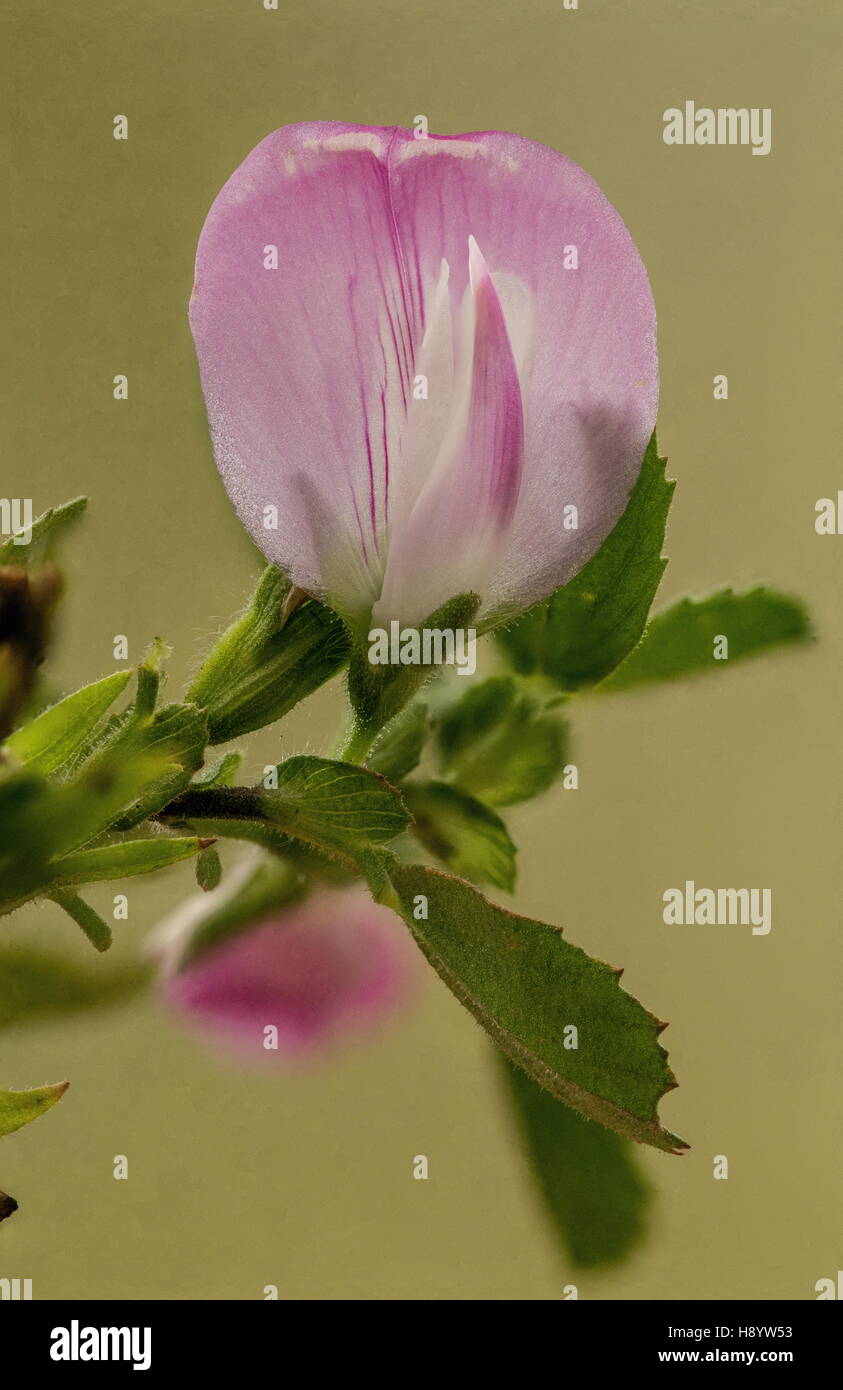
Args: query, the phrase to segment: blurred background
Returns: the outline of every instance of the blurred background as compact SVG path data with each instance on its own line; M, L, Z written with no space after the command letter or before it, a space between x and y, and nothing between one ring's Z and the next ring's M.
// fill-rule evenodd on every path
M665 1037L680 1084L661 1106L662 1120L693 1145L682 1159L637 1150L656 1192L649 1238L623 1268L588 1275L565 1266L545 1228L511 1131L484 1035L428 970L417 1006L376 1037L295 1076L247 1074L207 1053L149 998L77 1019L2 1031L1 1084L22 1087L70 1078L72 1088L55 1112L2 1145L0 1183L21 1205L0 1231L0 1275L32 1278L35 1298L256 1299L273 1283L282 1299L557 1299L572 1281L583 1299L807 1299L839 1266L834 1179L840 1139L836 777L839 748L839 539L814 534L814 505L840 485L834 301L839 301L840 168L833 113L835 28L831 0L772 3L584 0L571 12L558 0L286 1L270 12L257 0L10 1L15 244L10 274L12 439L0 477L0 495L33 497L36 512L84 491L90 513L63 546L69 585L49 676L65 691L112 671L112 637L126 633L133 662L155 634L173 644L169 691L174 698L209 641L250 592L259 568L214 469L186 315L196 239L212 198L253 145L278 125L310 118L405 126L424 113L433 132L509 129L560 149L587 168L623 214L649 269L659 313L662 384L659 442L678 484L667 539L671 561L657 602L765 581L807 599L821 641L685 685L574 706L574 755L581 783L507 816L520 849L520 909L563 925L569 940L625 969L624 985L671 1025ZM661 893L689 877L701 885L771 886L774 928L766 938L739 927L665 927ZM662 144L662 111L684 104L772 107L772 154L753 158L749 148L672 148ZM292 751L327 751L343 704L337 682L275 728L244 741L247 778ZM117 924L113 960L131 959L158 918L194 886L189 864L128 886L129 921ZM0 922L3 939L59 948L86 966L102 965L67 918L48 904ZM430 1180L412 1180L412 1157L429 1156ZM714 401L712 377L729 375L729 401ZM712 1180L715 1154L729 1156L729 1181ZM103 885L90 899L103 911L120 885ZM112 139L114 115L129 117L129 141ZM129 400L112 399L115 374L129 376ZM111 1177L116 1154L129 1157L129 1181Z

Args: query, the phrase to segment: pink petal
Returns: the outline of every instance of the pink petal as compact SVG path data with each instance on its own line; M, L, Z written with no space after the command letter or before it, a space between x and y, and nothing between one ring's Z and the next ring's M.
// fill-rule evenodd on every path
M305 901L276 914L203 955L183 971L165 979L161 987L168 1002L208 1036L253 1061L284 1060L313 1053L377 1024L407 999L415 972L417 953L400 921L387 909L373 903L363 889L317 889ZM265 1048L265 1028L277 1028L277 1050Z
M658 387L654 307L644 267L623 222L591 178L568 158L525 139L495 132L418 140L405 131L316 123L277 130L253 151L218 196L201 235L191 313L217 460L239 512L261 549L301 586L350 613L367 614L380 595L378 617L417 621L459 591L480 590L485 614L517 611L574 575L604 540L625 505L655 421ZM420 373L429 379L429 399L416 402L412 385ZM562 529L563 507L578 506L578 530ZM277 244L279 269L264 270L263 249ZM278 530L263 527L266 504L278 506ZM578 269L564 269L565 247L577 247Z
M458 382L449 427L437 451L429 476L421 479L417 499L403 525L391 534L382 593L373 611L373 624L385 624L397 613L411 621L421 621L459 592L485 592L497 553L515 512L522 475L524 434L520 383L501 304L482 254L473 238L469 238L470 285L466 289L463 309L462 380ZM408 576L412 582L412 595L405 593ZM423 418L418 427L424 432L426 423Z
M391 132L320 123L287 127L264 139L229 180L211 208L199 242L191 317L217 462L242 521L264 553L308 592L340 594L350 609L370 606L379 586L389 462L396 451L411 367L412 342L390 203L385 161ZM264 268L264 247L277 247L278 270ZM264 527L265 507L278 508L278 530Z
M516 610L552 591L576 573L602 543L626 505L657 417L658 387L655 310L645 269L623 221L588 174L562 154L513 134L487 133L404 141L394 147L389 169L396 225L408 264L416 268L414 311L424 317L425 288L443 256L450 263L452 296L461 295L469 277L464 249L468 236L476 238L496 284L501 280L526 292L533 320L531 359L521 373L526 453L514 524L484 599L484 611ZM579 507L579 529L562 530L563 507L569 502ZM564 270L565 246L577 247L578 269ZM507 298L498 284L509 320Z

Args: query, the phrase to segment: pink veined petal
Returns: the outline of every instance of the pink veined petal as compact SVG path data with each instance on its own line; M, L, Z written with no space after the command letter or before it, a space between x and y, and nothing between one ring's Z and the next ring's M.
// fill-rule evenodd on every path
M421 619L425 609L469 588L482 591L484 615L517 611L565 582L590 558L623 511L655 422L658 388L654 309L646 273L623 221L591 178L564 155L520 137L494 132L416 140L410 132L316 123L278 130L255 149L219 194L201 236L191 316L217 460L239 512L261 549L304 589L328 597L346 612L366 613L380 594L379 618ZM412 385L419 372L430 378L430 397L416 403ZM573 502L580 512L577 530L562 529L563 507ZM485 358L466 366L466 340L486 345ZM278 246L278 270L263 269L264 245ZM265 529L264 508L278 507L277 530ZM476 333L466 334L464 305L472 304ZM488 269L469 263L475 242ZM524 448L518 449L516 381Z
M484 612L514 611L542 597L572 577L600 546L625 507L656 420L658 389L655 311L646 271L626 226L593 179L571 160L549 148L512 134L483 133L394 142L390 149L390 185L397 229L407 264L413 267L413 312L425 317L425 288L443 255L450 264L452 296L460 296L468 278L467 258L460 252L469 236L476 238L506 308L503 276L527 289L532 317L532 352L521 381L525 437L521 488L507 544L500 549L483 604ZM562 530L563 507L570 502L579 508L579 529ZM565 269L566 249L576 247L578 269Z
M254 1061L285 1060L317 1052L374 1026L408 999L415 973L416 951L392 912L372 902L364 891L355 888L342 890L318 889L303 902L279 912L205 954L180 973L167 977L162 986L166 1001L211 1039ZM278 1051L264 1047L266 1027L277 1028Z
M263 552L309 593L341 595L348 609L370 605L379 588L384 555L390 459L396 457L412 368L411 328L390 204L386 156L392 132L320 123L283 128L263 141L232 176L213 204L200 238L190 315L218 466L242 520Z

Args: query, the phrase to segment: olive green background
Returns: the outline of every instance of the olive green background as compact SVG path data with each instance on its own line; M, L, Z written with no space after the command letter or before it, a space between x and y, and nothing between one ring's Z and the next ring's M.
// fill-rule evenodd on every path
M601 1274L572 1272L549 1240L513 1141L483 1034L428 971L417 1005L380 1036L296 1077L248 1075L212 1057L150 1001L78 1020L6 1032L0 1043L1 1083L21 1087L70 1077L71 1089L55 1112L1 1145L0 1181L21 1203L0 1233L0 1275L33 1278L35 1298L257 1299L273 1283L282 1299L558 1299L571 1281L584 1299L805 1299L840 1266L833 1177L839 1140L835 784L840 740L835 695L840 653L834 586L842 541L814 534L815 499L836 494L840 420L835 391L839 214L833 4L586 0L572 13L558 0L284 0L268 13L259 0L11 0L10 13L15 254L10 276L13 429L0 494L33 497L36 510L85 491L90 514L66 548L70 588L51 674L65 690L113 670L112 636L125 632L133 660L155 633L174 644L170 690L176 693L211 633L242 603L258 569L213 468L186 314L196 239L214 194L252 146L274 127L308 118L408 126L422 112L435 132L510 129L565 151L596 177L629 225L649 269L659 313L663 388L659 438L678 484L668 537L670 564L659 601L765 579L810 601L820 643L673 688L576 706L574 754L582 785L511 814L520 853L520 907L563 925L570 940L626 969L624 985L672 1025L665 1036L681 1086L662 1103L663 1120L694 1146L682 1159L638 1150L656 1192L650 1238L626 1267ZM689 98L701 105L772 106L773 153L755 158L748 148L671 148L662 143L662 111ZM740 927L665 927L661 893L688 878L702 885L772 886L774 930L764 939ZM337 684L277 728L247 742L247 773L291 750L324 751L342 705ZM160 914L193 885L189 867L128 887L131 910L115 952L131 954ZM28 908L0 929L88 960L89 948L53 908ZM713 374L729 374L729 401L712 400ZM431 1179L413 1181L411 1159L427 1153ZM129 375L129 401L112 400L114 374ZM129 1181L112 1180L113 1155L129 1156ZM729 1156L729 1181L712 1180L713 1155ZM129 141L111 138L116 113L129 116Z

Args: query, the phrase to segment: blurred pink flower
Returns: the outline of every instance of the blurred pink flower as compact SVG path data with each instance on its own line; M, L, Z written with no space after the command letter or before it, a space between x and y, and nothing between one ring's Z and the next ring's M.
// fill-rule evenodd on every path
M166 1001L209 1039L255 1061L271 1059L286 1060L312 1054L374 1027L409 998L416 974L417 952L400 920L388 909L374 903L363 888L317 889L304 900L275 911L235 937L206 951L179 973L166 975L161 986ZM277 1049L266 1045L267 1036L277 1038Z
M318 122L283 127L263 140L232 175L214 202L200 237L190 314L217 463L237 511L260 549L300 587L356 620L420 622L459 593L480 594L478 621L496 621L544 597L573 576L597 550L625 508L655 424L658 394L655 310L646 271L623 220L588 174L555 150L500 131L417 139L411 131Z

